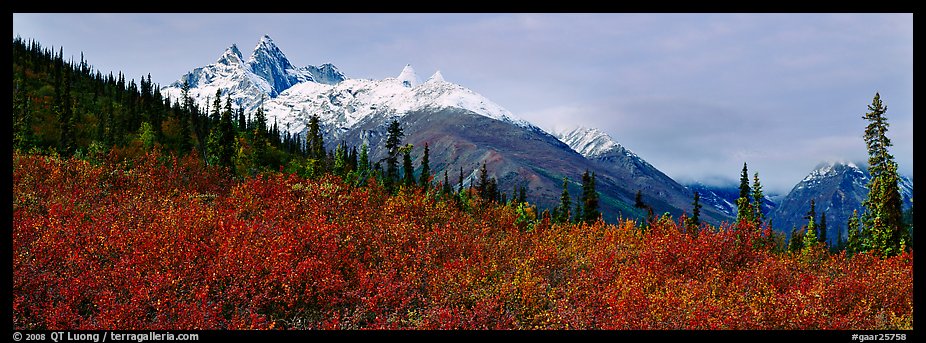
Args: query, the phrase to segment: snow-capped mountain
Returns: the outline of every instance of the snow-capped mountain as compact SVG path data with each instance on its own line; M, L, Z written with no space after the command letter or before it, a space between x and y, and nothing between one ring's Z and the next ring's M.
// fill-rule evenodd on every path
M406 65L397 77L380 80L360 79L347 79L332 63L319 66L294 67L269 36L263 36L246 62L234 44L213 64L193 70L161 91L174 98L182 97L182 86L185 81L190 84L190 96L203 108L209 106L217 91L222 88L224 97L230 94L235 105L253 111L262 104L270 122L276 122L282 130L303 135L310 115L317 114L336 140L344 132L370 116L396 117L418 110L437 110L445 108L460 108L495 119L508 121L524 127L532 124L514 116L511 112L468 88L446 81L438 70L427 82L421 82L412 66Z
M235 45L228 48L216 62L183 75L178 81L162 89L162 93L176 99L181 98L184 82L189 84L189 96L204 110L220 89L223 97L230 95L234 105L252 114L259 107L263 108L270 123L275 123L281 131L304 136L310 116L318 114L327 150L342 142L354 146L369 144L371 161L378 161L385 157L383 142L389 122L397 119L405 130L404 143L414 144L413 156L420 159L420 147L429 144L431 169L437 173L448 171L452 180L458 180L462 167L464 184L468 185L482 163L486 163L491 177L498 179L500 190L510 190L516 185L527 185L529 200L546 208L556 206L564 176L572 180L570 193L579 194L581 174L586 170L596 173L602 212L607 220L645 215L632 206L635 193L641 189L649 203L658 213L667 212L677 215L690 210L691 193L638 156L621 146L599 131L588 129L583 133L575 132L572 136L577 142L593 141L587 156L577 153L582 147L573 148L483 96L461 85L450 82L438 70L423 83L411 65L406 65L396 76L379 80L347 78L334 65L295 67L270 38L264 36L246 61ZM717 223L728 218L720 212L707 210L704 219Z
M245 61L237 45L233 44L223 53L215 63L195 69L184 75L177 81L161 89L163 94L178 100L182 95L182 88L185 82L190 86L190 97L202 108L209 106L214 98L217 90L222 90L222 97L231 96L236 107L243 107L248 111L253 111L265 100L276 98L281 93L297 84L308 82L329 85L335 85L347 79L333 64L324 64L317 66L294 67L285 55L275 44L269 36L263 36L255 47L250 57Z
M294 132L303 133L310 115L317 114L330 130L336 140L340 138L340 133L352 128L362 121L374 117L399 117L414 111L428 110L435 111L447 108L457 108L471 111L490 118L504 121L527 127L532 125L525 121L516 117L509 111L479 94L460 85L445 81L439 72L423 83L419 83L411 66L406 66L397 78L388 78L381 80L349 79L334 85L330 85L313 82L302 82L285 91L277 97L264 103L264 108L270 121L276 120L281 128Z
M574 150L592 161L613 172L618 178L618 182L632 187L634 192L638 190L642 193L644 201L660 213L674 208L678 208L690 214L694 195L685 187L679 184L633 152L615 141L610 135L596 128L577 127L571 129L555 132L555 136ZM721 208L705 207L702 211L702 216L708 221L716 224L729 219L730 215Z
M826 211L827 219L827 236L831 243L836 243L837 232L845 239L847 220L854 210L858 210L860 214L864 209L862 204L868 193L867 185L870 177L865 164L842 161L821 162L781 200L778 207L771 216L775 228L788 233L793 228L799 229L808 223L804 216L809 210L810 199L814 199L818 220ZM905 177L901 177L900 189L905 209L911 205L913 194L913 181Z

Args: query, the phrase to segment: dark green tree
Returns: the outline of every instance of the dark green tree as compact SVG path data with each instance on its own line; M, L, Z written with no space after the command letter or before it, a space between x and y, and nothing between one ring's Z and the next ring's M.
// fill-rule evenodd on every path
M323 137L320 128L319 117L313 113L310 117L307 135L308 155L310 159L314 159L320 162L325 160L327 155L324 145Z
M348 172L347 161L347 152L344 141L336 146L334 156L334 174L344 176Z
M762 187L760 183L759 176L758 172L754 172L754 176L752 189L753 211L753 217L756 228L760 228L764 220L763 210L762 212L764 197Z
M690 232L694 232L696 233L701 224L700 217L700 209L703 207L700 203L700 197L699 192L695 191L693 194L692 213L691 217L687 218L687 222Z
M451 194L453 192L452 187L449 182L449 175L447 169L444 169L444 180L441 189L442 194L447 195Z
M583 191L582 195L583 211L583 220L587 223L592 223L598 220L601 215L598 209L599 203L599 199L598 194L595 188L595 180L596 176L594 172L590 174L588 170L586 170L582 177L582 185Z
M387 187L390 183L398 180L398 154L400 153L399 149L404 135L403 131L397 120L393 120L389 125L387 129L387 136L385 146L387 150L386 164L386 177Z
M742 170L739 189L740 195L736 202L737 206L737 222L745 221L749 223L754 223L754 211L751 196L751 192L749 184L749 181L747 164L745 162Z
M415 183L415 179L413 173L414 169L412 163L410 152L413 146L409 144L401 148L403 156L403 168L404 172L403 183L406 187L412 187Z
M176 112L176 117L178 122L180 139L178 148L181 153L187 153L192 147L192 131L190 121L190 114L193 106L193 102L189 95L189 91L190 87L188 81L185 80L181 88L181 99L182 105L180 110ZM113 114L109 113L109 118L113 118Z
M236 148L236 143L234 127L232 116L233 116L231 105L230 97L227 99L224 111L221 111L219 122L213 128L209 138L210 163L232 169L235 167L234 160Z
M369 172L370 166L369 158L368 153L368 147L366 143L363 143L359 154L358 161L358 170L361 174L365 175Z
M584 216L583 201L580 199L576 199L576 205L573 214L572 222L577 224L580 223L584 222Z
M421 186L427 188L430 184L430 179L431 175L429 163L429 148L428 143L425 143L424 148L421 164L421 169L422 167L419 183Z
M642 190L638 190L636 193L635 198L635 202L634 207L642 209L644 209L648 206L643 202L642 197Z
M887 135L889 125L885 116L887 109L881 101L880 94L876 93L867 113L862 117L869 122L864 133L864 140L867 146L869 157L868 161L870 177L868 186L869 192L864 204L866 211L862 217L865 241L863 245L865 250L872 250L887 256L892 256L900 253L907 248L909 240L907 231L904 227L902 217L902 201L899 190L898 182L897 165L893 157L888 150L892 144Z
M221 96L222 92L220 88L216 91L215 98L212 104L212 111L209 118L210 120L210 128L218 125L221 120L222 111L221 110Z
M75 133L76 119L73 113L73 104L71 96L71 83L70 70L63 71L63 82L62 93L58 107L58 115L60 132L59 145L59 152L64 156L69 156L73 153L75 146Z
M477 187L476 185L477 193L484 199L490 199L493 194L489 194L489 181L486 163L485 162L481 165Z
M563 178L562 191L560 201L560 205L558 209L554 209L554 211L557 216L554 216L554 221L560 223L564 223L568 221L570 217L571 203L571 198L568 191L568 178L564 176Z
M523 186L518 187L518 193L517 199L518 203L526 203L526 186L521 185Z

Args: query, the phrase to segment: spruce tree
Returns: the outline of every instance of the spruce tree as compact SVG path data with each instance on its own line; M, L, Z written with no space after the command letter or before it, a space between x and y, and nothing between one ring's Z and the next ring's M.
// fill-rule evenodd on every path
M687 219L689 228L692 232L696 232L697 229L700 228L701 223L700 218L700 209L703 207L700 203L700 197L699 192L695 191L693 194L692 212L692 216Z
M868 186L869 192L864 204L866 211L863 216L863 229L865 238L864 249L876 251L880 254L891 256L901 253L908 245L908 236L902 222L902 204L898 184L897 165L888 149L892 144L890 140L886 135L889 125L885 116L887 109L883 104L880 98L880 94L876 93L863 118L869 121L864 133L864 139L866 143L869 156L868 164L870 177Z
M58 115L60 132L59 145L59 152L64 156L70 156L74 149L75 142L74 138L76 122L73 112L73 105L71 95L71 82L70 71L66 70L63 73L63 89L58 106Z
M444 195L448 195L452 193L452 187L449 182L449 177L448 170L444 168L444 179L441 190Z
M369 171L370 167L368 152L368 147L366 143L361 144L361 148L358 159L358 170L362 175L366 175Z
M210 162L220 166L232 169L234 168L234 157L236 149L236 142L232 116L232 110L229 96L225 108L220 115L219 122L213 128L209 138Z
M310 115L309 126L307 136L308 154L310 159L314 159L320 162L325 160L327 154L324 147L324 143L322 134L320 130L320 125L319 118L316 114Z
M259 168L267 164L268 160L268 149L269 142L267 130L267 119L262 106L261 106L256 110L255 117L255 121L252 128L252 139L253 151L252 162L254 168Z
M181 110L177 112L176 116L179 123L179 136L180 134L179 149L182 155L187 152L192 148L191 136L192 132L190 122L190 114L193 106L193 102L189 95L189 91L190 87L188 81L185 80L181 88L181 99L182 103ZM113 114L110 112L107 119L112 118ZM108 145L109 140L104 138Z
M803 236L802 240L802 244L803 248L810 248L818 243L816 232L816 225L813 221L809 221Z
M404 172L403 183L406 187L412 187L415 183L413 172L414 171L410 155L412 147L411 143L402 148L403 160L403 168Z
M387 129L387 136L385 146L387 150L386 164L386 179L387 185L398 180L398 157L400 145L404 134L402 129L397 120L393 120L389 125Z
M754 176L752 189L753 207L753 217L757 230L762 224L764 219L763 210L762 212L764 197L762 187L759 180L759 176L758 172L754 172Z
M497 180L493 177L494 178L490 178L486 188L486 197L491 201L496 202L500 202L500 194L498 190L497 184Z
M589 174L589 170L586 170L582 177L583 185L582 184L583 190L581 202L583 203L583 220L588 223L592 223L600 217L600 213L598 210L598 195L595 189L595 173Z
M478 194L484 199L490 199L491 195L489 192L489 180L487 171L487 167L485 162L481 165L479 176L478 183L476 187Z
M430 178L429 153L429 147L427 143L424 144L424 150L422 158L421 167L422 168L420 177L419 182L420 186L424 187L428 187L430 183Z
M567 222L570 217L571 203L571 198L568 191L568 178L564 176L563 179L562 190L559 209L556 214L559 215L554 218L556 222L561 223Z
M754 213L749 182L747 165L744 161L744 163L741 175L739 190L740 192L739 197L736 202L737 208L737 222L741 222L744 221L748 223L754 223Z
M346 175L347 169L347 151L344 142L340 142L335 148L334 169L335 174L343 176Z
M748 172L747 164L745 161L743 167L741 174L740 184L739 189L740 193L739 194L739 198L748 198L750 195L750 190Z
M222 113L221 110L221 89L216 90L215 98L212 104L212 111L209 118L210 120L210 128L217 126L221 118Z

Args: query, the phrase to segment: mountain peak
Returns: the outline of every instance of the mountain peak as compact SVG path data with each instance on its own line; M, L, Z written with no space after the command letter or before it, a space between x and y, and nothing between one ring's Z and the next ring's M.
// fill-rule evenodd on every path
M296 75L291 75L291 70L296 70L283 53L274 43L272 39L268 35L264 35L256 46L250 58L248 59L247 64L251 71L256 75L267 82L268 91L273 98L299 81Z
M239 65L243 63L242 55L236 44L232 44L229 48L227 48L223 54L217 62L218 63L228 65Z
M438 69L428 80L427 82L443 82L445 81L440 71Z
M832 160L828 161L824 161L818 164L801 182L810 182L821 178L833 176L837 174L842 173L848 170L860 174L862 179L867 179L867 172L854 162L843 160Z
M413 67L408 63L403 69L399 75L397 76L397 80L403 84L404 86L410 88L416 86L421 83Z

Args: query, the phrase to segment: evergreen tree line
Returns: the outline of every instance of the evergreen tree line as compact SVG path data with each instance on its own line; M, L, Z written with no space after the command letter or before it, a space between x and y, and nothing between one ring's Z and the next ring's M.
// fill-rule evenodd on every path
M152 82L150 74L137 82L133 79L127 81L122 73L104 75L86 62L82 54L79 62L64 59L62 47L56 51L42 46L36 41L26 41L18 37L13 40L13 144L15 149L51 152L67 156L114 150L130 155L154 148L165 149L180 154L197 153L206 163L225 167L241 173L253 173L261 169L274 168L305 152L299 138L288 133L282 136L276 123L270 126L262 110L258 109L253 115L233 106L232 99L217 92L210 105L203 110L188 97L189 85L185 84L180 100L162 96L159 85Z

